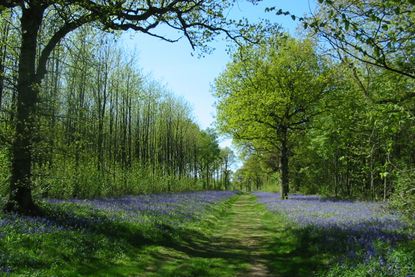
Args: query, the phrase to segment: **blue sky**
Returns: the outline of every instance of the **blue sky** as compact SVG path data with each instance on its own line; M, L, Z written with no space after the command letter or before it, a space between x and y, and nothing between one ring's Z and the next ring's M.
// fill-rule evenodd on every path
M161 82L176 95L183 98L189 103L192 108L195 121L204 129L212 125L214 121L215 113L214 104L215 100L212 95L211 86L216 78L225 68L230 59L226 52L226 43L223 41L217 41L211 44L216 50L211 54L203 58L198 58L192 55L192 50L188 42L184 39L174 43L169 43L147 35L127 33L123 35L122 40L124 46L137 55L136 59L138 63L138 67L142 69L145 74L149 74L156 80ZM310 12L314 6L314 0L267 0L256 6L240 0L232 10L232 17L245 17L254 22L260 18L266 18L274 22L279 23L282 27L293 35L295 35L297 22L292 21L290 17L284 16L277 16L271 13L264 13L266 7L274 6L278 9L288 10L294 14L299 15ZM223 140L221 144L224 146L230 144L230 140Z

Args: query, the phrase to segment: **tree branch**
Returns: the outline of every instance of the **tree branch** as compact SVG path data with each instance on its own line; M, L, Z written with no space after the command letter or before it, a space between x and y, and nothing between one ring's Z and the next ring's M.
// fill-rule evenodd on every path
M36 74L36 78L37 82L41 81L47 72L46 68L47 62L51 53L58 43L69 33L87 23L92 22L96 20L96 16L92 14L88 14L78 19L78 20L66 23L51 37L46 45L42 51L39 58L37 70Z

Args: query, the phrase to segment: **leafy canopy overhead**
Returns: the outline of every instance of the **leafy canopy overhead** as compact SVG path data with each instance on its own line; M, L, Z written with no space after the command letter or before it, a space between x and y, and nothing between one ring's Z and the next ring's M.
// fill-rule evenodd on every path
M229 38L237 41L242 38L247 39L250 34L255 33L255 26L249 26L246 20L232 20L225 16L235 1L195 0L178 0L144 1L115 0L111 1L101 0L96 1L82 0L44 0L36 1L0 0L0 14L7 8L24 10L35 9L43 13L43 21L46 19L54 22L54 29L47 33L52 34L51 43L44 48L53 48L57 42L70 32L85 24L93 22L103 29L109 31L119 31L134 30L171 42L177 41L183 37L187 39L193 48L209 52L208 42L212 41L216 35L223 33ZM176 35L164 35L156 28L161 26L165 26L177 31Z
M218 112L218 125L222 132L232 134L236 140L255 142L268 148L279 148L280 132L281 128L288 128L289 132L303 129L309 120L318 112L314 108L313 104L321 98L329 89L329 76L328 71L323 61L314 51L313 43L308 40L302 41L278 36L274 36L259 46L248 46L241 48L236 52L232 63L228 64L226 71L216 80L216 95L219 99L217 108Z
M318 9L316 14L305 17L300 17L293 15L288 11L278 10L274 7L268 9L268 11L276 11L276 15L289 15L295 20L297 19L302 22L304 27L319 35L331 44L342 58L356 60L382 68L410 78L415 78L415 58L413 54L415 44L415 0L318 0Z

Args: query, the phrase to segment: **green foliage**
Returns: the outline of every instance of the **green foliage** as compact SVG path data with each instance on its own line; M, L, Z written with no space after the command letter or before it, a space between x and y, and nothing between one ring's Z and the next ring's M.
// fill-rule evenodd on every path
M415 29L412 23L415 19L415 7L413 1L409 0L377 0L373 1L366 0L364 1L319 1L318 11L314 16L302 19L305 28L311 29L326 40L341 56L345 60L351 59L355 61L362 61L368 64L379 66L388 71L398 73L400 75L415 79L414 62L415 62L413 53L415 45L413 39L415 33Z
M3 96L7 95L7 110L11 115L7 122L13 131L12 138L10 192L5 210L36 215L39 211L32 198L32 167L34 163L51 164L54 153L43 153L38 149L40 144L69 148L74 156L76 173L84 155L95 155L98 175L92 176L92 181L102 181L102 171L111 171L106 162L111 159L113 167L120 165L123 170L131 169L133 158L140 159L142 167L152 166L153 171L164 171L163 176L187 177L197 175L196 161L191 161L196 139L189 143L186 132L196 125L190 119L185 106L163 94L153 98L150 91L142 94L142 78L133 65L133 60L127 61L121 59L105 36L98 37L93 27L110 32L133 30L171 42L178 41L166 33L158 34L155 29L160 25L165 25L176 34L181 32L191 45L204 53L209 51L208 42L221 33L235 41L248 36L242 29L253 30L245 21L228 20L226 14L233 5L234 1L120 1L76 2L46 1L29 2L24 5L14 0L1 3L3 17L3 8L10 9L10 20L0 30L1 37L0 66L0 108L3 113ZM56 140L50 132L56 128L60 129L60 140ZM142 106L136 104L150 95L151 99ZM74 36L74 44L64 42L70 35ZM16 38L14 46L4 42L10 38ZM5 94L4 79L11 80ZM21 49L16 56L9 57L10 52L16 53L13 49ZM5 72L5 64L10 61L13 66ZM53 120L44 120L43 116L50 116ZM62 45L71 45L67 52ZM90 144L96 144L92 152ZM77 183L75 187L85 186ZM57 122L58 117L65 119ZM213 174L207 170L206 175ZM10 34L11 26L15 27ZM46 121L47 126L41 126Z
M232 134L237 141L249 141L273 148L271 141L280 139L276 128L280 125L293 126L297 123L301 128L301 123L306 123L312 112L311 104L319 99L320 95L324 94L328 81L329 76L322 59L315 54L312 42L308 40L300 41L290 38L285 38L280 35L276 35L258 46L251 45L241 48L235 53L233 62L228 65L226 70L215 82L215 95L219 100L217 108L219 129L223 132Z
M80 28L67 37L67 42L80 51L75 51L62 45L56 47L47 66L48 71L40 89L36 127L33 133L33 180L34 196L59 198L80 197L86 198L155 192L208 189L229 187L230 163L223 153L227 152L219 148L218 139L212 130L203 131L193 122L190 109L184 101L175 97L163 86L141 73L133 58L124 57L113 37L88 26ZM2 99L2 109L0 109L0 141L11 141L13 125L13 111L15 104L14 91L6 86ZM8 190L5 185L9 172L6 152L1 152L1 175L2 189L0 193L4 198ZM15 80L13 70L8 70L6 74L7 80ZM7 63L13 64L16 57L7 54ZM9 37L17 37L17 33L11 33Z
M389 245L378 241L376 248L376 252L385 256L384 260L376 257L372 258L367 261L355 260L344 261L343 263L332 266L328 271L320 275L322 276L337 277L335 276L348 277L378 276L380 277L395 276L411 276L415 271L415 267L413 261L415 258L415 246L413 242L406 244L401 244L391 250Z
M318 11L311 16L299 19L306 30L311 30L310 34L322 39L324 47L331 46L333 52L350 71L345 70L345 75L329 104L327 113L313 121L313 127L302 140L302 147L295 148L294 171L294 185L304 192L319 193L327 195L354 198L386 199L391 197L394 206L411 215L415 213L411 191L414 186L410 176L414 166L413 154L414 150L414 53L414 1L409 0L403 1L392 0L384 1L334 1L318 0ZM269 11L276 10L278 15L292 15L270 7Z
M297 40L279 34L275 34L258 45L248 45L240 48L234 53L232 63L228 64L227 69L217 79L215 85L215 95L218 99L217 110L218 114L217 118L219 130L224 133L230 134L237 143L254 149L260 155L272 157L271 172L276 172L280 163L282 191L288 191L288 161L294 146L298 143L298 139L306 130L311 119L319 113L317 102L321 101L330 92L332 84L332 74L327 60L315 52L314 45L311 40ZM246 175L246 181L254 179L243 173L239 176ZM255 181L258 189L261 182ZM254 169L245 172L255 172Z
M299 187L301 191L351 198L387 199L394 193L397 180L395 178L400 167L414 162L410 155L415 146L412 139L414 133L413 124L413 116L410 111L413 103L409 102L392 103L388 101L382 102L382 99L392 99L407 94L413 81L382 71L370 69L365 77L369 85L366 90L366 94L362 93L362 89L353 77L353 73L346 68L338 67L343 76L338 79L337 86L329 98L326 98L324 112L313 120L312 126L295 149L295 158L293 162L293 166L298 174L294 178L295 186Z
M39 197L62 198L84 198L107 197L153 193L186 191L193 190L201 190L203 182L191 177L185 177L179 178L172 175L170 176L161 171L154 172L151 167L146 168L139 164L135 164L129 169L124 169L120 167L112 168L110 172L104 173L97 171L96 166L88 160L84 160L77 169L74 163L57 161L52 167L47 166L34 168L34 174L38 176L34 181L34 194Z
M413 223L415 220L414 212L415 210L415 169L414 168L410 169L397 171L396 176L395 191L392 196L391 201L392 205L400 210L406 214L411 220Z
M243 165L234 173L233 178L234 186L242 191L259 191L257 190L274 192L279 191L280 178L280 174L277 172L275 172L276 162L273 158L276 158L271 155L260 154L256 153L252 153L247 157L245 157Z
M0 148L0 205L1 205L8 191L8 184L10 168L8 155L8 151L4 148Z

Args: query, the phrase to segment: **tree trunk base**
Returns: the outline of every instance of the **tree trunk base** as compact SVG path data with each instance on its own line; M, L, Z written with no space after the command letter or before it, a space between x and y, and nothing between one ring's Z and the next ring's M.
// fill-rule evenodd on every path
M10 201L5 204L3 211L6 213L16 213L24 215L34 216L38 216L41 215L41 209L34 203L33 202L25 204L24 206L20 205L14 201Z

